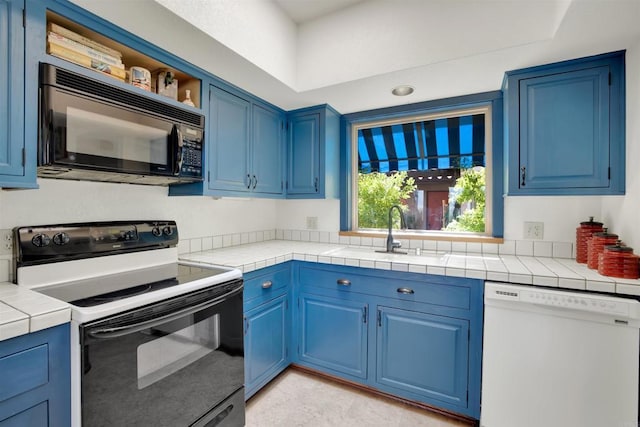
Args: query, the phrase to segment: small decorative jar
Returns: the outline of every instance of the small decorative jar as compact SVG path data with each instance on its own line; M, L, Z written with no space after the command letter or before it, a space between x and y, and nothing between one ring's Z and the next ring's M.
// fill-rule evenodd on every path
M587 266L592 269L598 269L598 255L603 252L605 246L615 245L618 240L619 235L607 232L607 228L603 228L603 231L594 233L587 241Z
M597 232L601 232L603 224L601 222L597 222L593 221L593 217L589 217L589 221L580 223L580 227L576 228L576 261L579 263L587 263L587 253L588 255L587 240L591 237L593 233Z
M616 245L605 246L604 251L599 255L598 272L603 275L613 277L629 279L638 279L640 276L640 257L633 253L633 248L623 245L619 240Z

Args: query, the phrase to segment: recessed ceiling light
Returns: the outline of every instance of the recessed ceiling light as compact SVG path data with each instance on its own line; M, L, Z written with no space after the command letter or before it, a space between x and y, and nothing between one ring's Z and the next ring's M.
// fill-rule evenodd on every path
M411 94L414 92L414 88L412 86L406 85L402 85L396 87L391 90L392 94L396 96L406 96Z

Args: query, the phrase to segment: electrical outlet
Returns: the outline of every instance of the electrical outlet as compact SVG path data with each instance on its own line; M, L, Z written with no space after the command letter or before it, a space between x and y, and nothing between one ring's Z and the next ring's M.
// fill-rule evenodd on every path
M544 233L544 222L524 222L524 239L533 239L542 240Z
M317 230L318 226L318 217L314 216L310 217L306 217L306 228L310 230Z
M0 255L12 254L13 244L13 237L12 230L8 230L0 230L0 236L3 236L0 240Z

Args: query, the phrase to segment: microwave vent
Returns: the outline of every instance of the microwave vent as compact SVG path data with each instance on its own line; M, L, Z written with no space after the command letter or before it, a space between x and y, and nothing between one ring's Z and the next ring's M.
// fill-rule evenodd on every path
M56 68L55 76L55 84L86 93L146 112L151 112L159 115L163 117L178 121L198 127L203 127L203 116L152 99L135 93L124 90L114 86L91 79L81 75L58 68Z

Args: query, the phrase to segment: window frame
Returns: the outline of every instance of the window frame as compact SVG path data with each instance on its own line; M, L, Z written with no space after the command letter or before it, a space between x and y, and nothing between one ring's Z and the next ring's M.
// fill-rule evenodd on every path
M417 230L401 233L404 238L444 240L483 240L503 237L504 207L503 197L504 185L503 141L504 121L503 95L500 90L455 97L347 114L342 117L341 136L341 158L340 231L346 234L355 235L370 234L378 230L360 230L355 227L357 223L357 158L358 154L357 139L357 130L364 127L382 124L404 122L424 117L430 118L457 115L467 111L488 110L485 117L487 137L485 144L486 161L485 166L487 182L491 183L490 192L486 193L488 207L485 222L487 226L484 233L449 233L441 231Z

